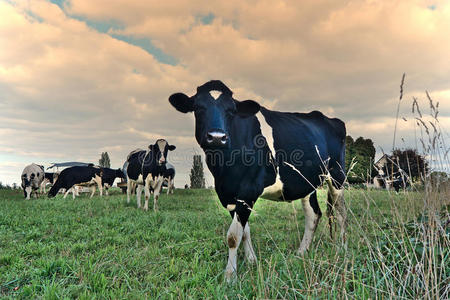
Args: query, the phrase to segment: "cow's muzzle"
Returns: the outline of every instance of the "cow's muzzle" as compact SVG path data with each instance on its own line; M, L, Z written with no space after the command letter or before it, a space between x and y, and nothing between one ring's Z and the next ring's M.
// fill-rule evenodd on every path
M215 130L207 132L205 140L206 141L206 145L210 147L225 147L227 144L229 140L227 134L221 130Z

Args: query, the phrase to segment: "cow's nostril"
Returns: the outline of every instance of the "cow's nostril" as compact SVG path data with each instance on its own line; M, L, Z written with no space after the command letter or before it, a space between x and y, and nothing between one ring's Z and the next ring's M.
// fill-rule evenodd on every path
M212 143L214 140L213 135L209 133L207 133L207 141L208 143Z
M223 143L224 145L227 141L227 136L225 135L224 134L221 138L222 145Z

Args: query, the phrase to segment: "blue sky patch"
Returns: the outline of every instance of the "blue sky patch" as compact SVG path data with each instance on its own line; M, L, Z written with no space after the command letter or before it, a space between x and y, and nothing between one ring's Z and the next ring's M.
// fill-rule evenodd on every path
M151 39L143 38L137 38L130 36L111 34L112 37L130 44L137 46L141 48L153 56L160 62L166 64L173 65L177 65L177 60L173 57L165 53L160 49L153 45Z
M215 19L215 15L212 13L210 13L206 15L201 15L197 17L197 21L198 19L203 25L207 25L211 24L214 20Z

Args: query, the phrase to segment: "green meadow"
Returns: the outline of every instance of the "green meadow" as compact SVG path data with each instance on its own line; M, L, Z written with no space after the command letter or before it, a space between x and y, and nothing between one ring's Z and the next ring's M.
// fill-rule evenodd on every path
M116 190L108 197L95 196L91 199L84 195L76 199L57 197L49 200L46 196L37 199L25 200L21 191L0 190L0 298L89 299L283 299L345 298L356 299L385 299L448 298L450 281L449 227L448 223L449 207L441 204L450 195L442 192L434 196L440 204L436 209L428 210L423 192L394 192L350 188L346 193L348 220L347 248L342 247L340 241L331 239L326 214L326 190L319 190L319 200L323 214L309 252L303 258L296 255L303 233L304 217L300 201L289 203L272 202L261 199L256 203L250 221L253 245L258 258L257 264L250 265L245 260L242 245L239 253L237 281L229 284L223 279L228 253L226 235L231 219L228 213L220 204L213 190L178 190L172 195L160 196L158 212L138 210L134 195L130 204L126 204L126 196Z

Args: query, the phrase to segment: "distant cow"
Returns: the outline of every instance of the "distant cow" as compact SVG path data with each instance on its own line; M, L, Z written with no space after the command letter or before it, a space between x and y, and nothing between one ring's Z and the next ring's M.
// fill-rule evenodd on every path
M175 168L172 164L168 163L166 163L166 169L163 175L164 180L163 185L167 185L167 194L168 196L170 192L171 193L173 194L174 190L174 182L175 172Z
M105 194L108 195L108 190L113 184L116 178L124 178L124 174L122 170L121 169L101 168L103 169L103 173L102 178L101 177L103 187L105 191ZM95 192L95 185L94 187L94 194Z
M237 262L237 250L242 240L247 260L252 263L257 259L252 246L248 221L252 209L259 196L276 201L291 201L309 196L309 200L303 198L302 203L305 214L305 234L298 250L298 254L303 254L309 247L319 220L322 214L317 199L316 189L325 181L329 184L328 199L328 213L331 225L333 206L337 211L337 219L341 228L341 239L345 241L346 214L343 195L343 184L346 178L344 170L345 140L346 132L345 125L341 120L328 118L318 111L307 113L295 113L271 111L250 100L237 102L232 96L232 91L220 81L211 81L197 88L197 92L192 98L180 92L169 97L169 102L179 111L184 113L195 112L195 136L198 143L204 150L208 167L214 177L216 192L222 204L230 213L233 220L227 234L229 254L225 278L230 279L236 274ZM261 125L265 126L273 132L262 134ZM268 143L266 138L273 138L273 150ZM255 116L260 111L265 121L259 116Z
M91 182L97 184L100 191L100 195L102 195L103 191L101 178L103 173L102 168L96 167L90 165L88 166L76 166L64 169L59 175L58 178L50 190L48 194L49 197L54 197L58 192L62 188L66 190L66 193L64 197L66 197L70 189L75 185L83 183L87 183ZM75 195L73 193L73 198Z
M45 172L45 176L43 181L42 182L40 186L40 193L46 193L46 186L48 183L52 184L56 181L59 174L58 172L52 173L54 172Z
M42 182L44 179L44 167L33 163L24 168L21 177L21 185L24 192L24 197L29 200L32 193L34 192L35 197L37 197L38 191Z
M158 139L154 145L150 145L147 150L142 150L138 149L130 153L127 158L128 165L126 170L127 180L127 203L130 203L130 195L134 184L138 184L136 191L137 203L137 207L141 208L141 203L140 199L143 188L145 193L145 203L143 209L147 211L148 209L148 203L150 196L150 188L154 189L154 210L157 211L158 207L157 202L163 182L163 176L166 169L165 163L166 165L168 151L173 151L176 147L172 145L169 145L167 141L163 139Z

